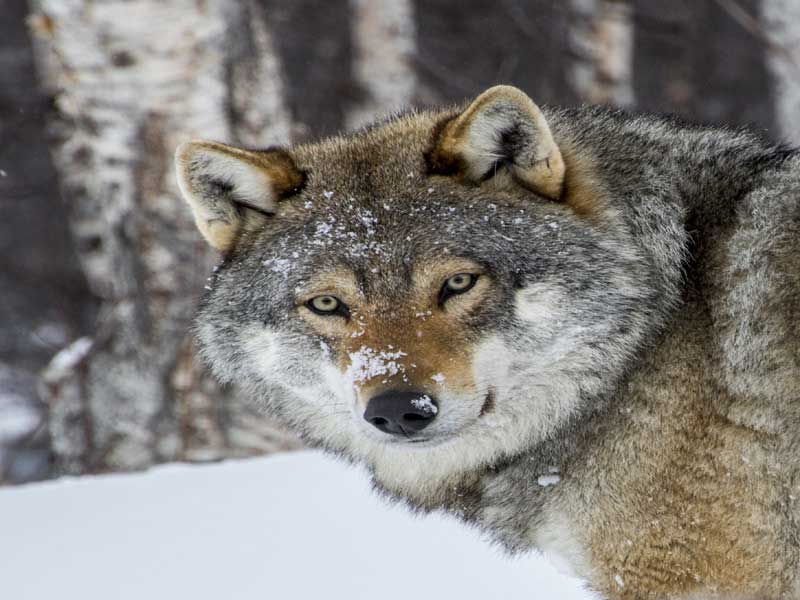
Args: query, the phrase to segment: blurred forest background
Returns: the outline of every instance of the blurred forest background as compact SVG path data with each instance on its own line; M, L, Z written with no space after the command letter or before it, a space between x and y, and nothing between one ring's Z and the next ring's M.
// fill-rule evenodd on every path
M173 148L183 139L200 136L254 147L294 143L356 127L380 114L405 105L461 101L496 83L514 83L542 104L604 103L636 110L677 113L691 120L753 126L775 141L800 142L800 2L789 0L163 0L0 0L0 483L19 483L61 475L140 469L168 460L205 461L297 448L299 443L258 414L235 389L219 390L194 358L190 328L195 306L217 257L201 240L177 192L172 165Z

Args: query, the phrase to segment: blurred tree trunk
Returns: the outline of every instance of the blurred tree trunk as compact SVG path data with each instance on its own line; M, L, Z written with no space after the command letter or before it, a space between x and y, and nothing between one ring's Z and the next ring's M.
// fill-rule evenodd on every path
M586 102L622 106L632 106L634 102L633 85L633 8L631 0L572 0L571 7L572 11L570 37L573 58L570 71L571 82L578 96Z
M0 30L0 138L3 142L0 152L0 483L29 481L48 477L50 473L50 446L46 423L46 408L37 394L38 373L47 363L55 351L91 329L96 308L77 260L65 222L66 210L58 198L56 174L46 146L43 119L49 108L47 97L40 90L36 76L32 45L25 21L28 9L26 0L4 0Z
M759 20L759 8L775 0L710 0L702 2L691 0L674 0L670 2L655 2L651 0L633 0L634 34L633 63L634 92L637 108L646 111L674 113L703 123L754 126L777 137L781 134L776 131L771 76L767 64L769 51L763 37L756 32L764 26Z
M761 38L766 48L767 63L772 79L772 95L774 99L774 105L777 136L783 141L796 145L800 144L800 56L800 3L793 0L763 0L761 7L761 20L748 13L736 13L744 26L749 28L753 36ZM724 0L720 0L734 12L737 7Z
M370 122L380 115L384 115L412 104L416 93L416 77L413 60L416 51L415 24L410 0L351 0L352 32L355 44L354 69L356 82L362 90L363 101L354 107L348 116L348 127L354 129Z
M59 473L79 473L143 468L165 460L204 460L255 453L294 445L296 441L271 426L234 392L221 392L195 361L189 330L198 296L216 257L200 238L177 191L172 166L172 151L182 139L199 136L257 146L289 141L290 122L284 103L280 71L262 9L250 0L169 1L41 0L31 21L39 40L39 63L44 85L55 98L56 113L51 121L54 160L70 213L70 224L80 260L94 294L102 300L96 335L79 340L54 358L44 376L43 394L50 407L50 432Z
M493 84L513 84L526 91L539 104L574 104L583 100L572 85L569 65L573 51L570 36L574 16L568 1L538 0L499 0L493 3L482 0L416 0L412 2L417 40L415 62L419 101L427 103L461 102L480 93Z

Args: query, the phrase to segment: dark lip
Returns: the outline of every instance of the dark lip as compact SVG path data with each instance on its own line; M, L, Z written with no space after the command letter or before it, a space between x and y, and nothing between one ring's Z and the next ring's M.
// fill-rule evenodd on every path
M410 444L416 444L423 443L431 441L435 439L434 437L429 437L421 438L396 435L394 435L389 439L390 443L407 445Z
M484 416L494 411L496 403L496 399L495 390L493 387L489 387L486 395L485 400L479 413L479 418Z
M440 437L436 436L420 438L396 437L388 441L393 445L411 446L428 445L434 445L447 439L445 436Z

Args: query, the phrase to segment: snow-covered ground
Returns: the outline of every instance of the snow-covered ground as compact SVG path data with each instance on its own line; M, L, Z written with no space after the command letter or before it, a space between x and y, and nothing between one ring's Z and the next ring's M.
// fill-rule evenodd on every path
M166 466L141 474L70 479L0 490L0 597L12 600L163 600L318 599L334 600L517 599L590 599L578 581L559 575L545 559L533 555L512 561L479 539L476 533L450 519L437 516L415 518L399 507L391 507L370 492L365 474L314 452L302 452L203 466Z

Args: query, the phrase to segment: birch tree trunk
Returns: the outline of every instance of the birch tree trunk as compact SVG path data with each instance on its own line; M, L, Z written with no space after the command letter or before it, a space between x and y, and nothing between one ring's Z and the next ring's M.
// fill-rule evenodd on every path
M635 26L633 57L634 92L637 108L646 111L674 113L703 123L753 126L776 137L771 77L767 63L770 52L759 30L764 26L759 20L759 10L775 0L727 0L654 2L650 0L632 0Z
M794 145L800 144L800 75L800 4L791 0L763 0L761 7L761 22L764 27L754 31L754 35L763 35L767 56L767 64L773 80L772 96L774 104L777 137ZM741 19L747 19L748 15L742 15Z
M273 428L232 391L221 392L196 362L189 330L199 293L217 257L202 242L176 189L172 165L172 151L181 140L196 136L255 145L288 142L290 126L283 102L279 70L264 17L251 1L137 0L39 0L33 23L39 39L39 63L45 84L56 100L57 113L51 123L54 159L70 212L70 223L81 263L94 293L101 298L101 314L95 336L80 340L56 356L44 376L43 394L50 407L50 430L59 473L78 473L142 468L166 460L207 460L255 453L296 444L291 438Z
M0 484L24 482L46 478L50 472L50 442L46 426L46 408L37 394L38 373L47 363L55 351L90 329L94 319L94 305L80 269L65 222L66 210L58 199L56 175L45 140L43 118L49 108L47 96L41 92L36 76L31 39L26 24L28 8L26 0L4 0L0 28L0 137L3 143L0 149Z
M348 127L353 129L369 123L377 117L408 106L413 102L416 90L416 76L413 63L416 52L414 17L410 0L351 0L353 37L355 44L354 68L356 81L364 93L363 101L354 107L348 117Z
M634 104L633 81L633 8L629 0L572 0L572 13L570 33L570 40L574 58L570 69L571 81L578 96L584 101L619 106L630 106Z

